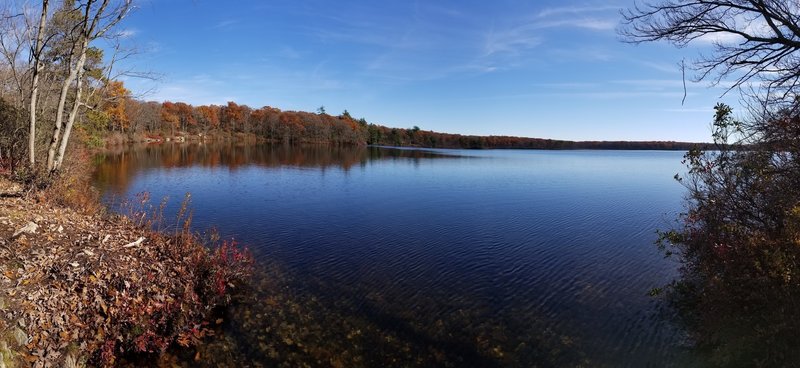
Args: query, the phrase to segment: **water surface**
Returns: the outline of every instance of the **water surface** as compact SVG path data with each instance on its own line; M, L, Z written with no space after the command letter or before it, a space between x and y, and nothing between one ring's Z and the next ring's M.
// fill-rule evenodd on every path
M215 225L223 235L251 246L262 270L254 301L236 308L226 326L229 357L244 365L274 364L324 366L428 365L443 366L682 366L690 363L680 334L657 314L657 304L646 293L676 276L676 264L664 259L653 244L656 229L667 229L682 205L683 188L671 178L681 170L681 152L627 151L418 150L358 147L184 144L143 146L108 154L99 166L96 181L109 202L148 190L152 198L171 197L167 212L174 211L184 194L191 191L195 226L199 231Z

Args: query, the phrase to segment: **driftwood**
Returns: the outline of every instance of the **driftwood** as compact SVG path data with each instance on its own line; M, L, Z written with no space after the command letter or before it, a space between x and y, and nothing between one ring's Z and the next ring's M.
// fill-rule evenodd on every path
M129 248L137 246L141 244L145 239L145 237L140 237L135 241L130 243L123 246L123 248Z

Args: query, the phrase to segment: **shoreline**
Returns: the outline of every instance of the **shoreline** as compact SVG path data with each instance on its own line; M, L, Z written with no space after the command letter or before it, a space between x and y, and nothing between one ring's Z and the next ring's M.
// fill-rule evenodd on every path
M103 138L101 146L105 148L135 144L194 143L234 142L241 143L306 144L402 148L483 150L488 149L508 149L531 150L563 151L570 150L608 150L685 151L696 149L705 150L712 146L710 143L694 142L660 141L574 141L534 138L525 138L519 144L501 145L483 144L484 140L489 141L496 138L510 138L501 136L465 136L455 135L463 138L464 143L457 145L450 144L428 145L413 143L394 145L364 141L357 143L343 142L327 139L308 139L304 138L289 141L267 138L253 133L218 131L210 131L201 133L180 132L169 134L155 132L128 134L113 133Z
M222 322L218 319L219 309L228 305L232 297L248 280L253 259L233 243L223 242L210 247L196 235L189 232L187 223L173 234L149 230L149 220L137 222L126 216L109 214L104 211L85 213L46 201L39 195L24 196L20 194L0 197L0 296L0 367L36 366L113 366L123 358L138 359L163 352L170 348L191 346L212 335L214 326ZM0 188L10 193L19 188L1 177Z

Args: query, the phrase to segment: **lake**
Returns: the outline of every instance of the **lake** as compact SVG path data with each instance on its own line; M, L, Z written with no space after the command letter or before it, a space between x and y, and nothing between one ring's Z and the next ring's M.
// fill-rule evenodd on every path
M106 154L99 162L95 183L111 206L146 190L155 199L170 197L165 213L175 213L186 192L190 193L196 231L217 227L222 236L247 244L259 263L252 298L231 309L219 339L200 349L212 365L223 359L244 366L580 366L686 366L694 363L682 334L659 314L659 303L647 293L677 276L677 263L667 259L655 248L656 229L668 229L682 208L684 189L672 176L683 171L682 152L656 151L419 150L394 148L212 144L169 144L135 147Z

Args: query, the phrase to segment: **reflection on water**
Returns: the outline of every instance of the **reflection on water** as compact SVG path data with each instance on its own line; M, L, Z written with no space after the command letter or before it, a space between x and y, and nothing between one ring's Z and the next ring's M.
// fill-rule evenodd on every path
M651 287L662 285L676 275L676 265L664 259L653 245L656 228L665 228L681 206L682 188L670 178L681 169L679 152L556 151L430 151L364 147L237 145L146 145L106 155L98 166L97 183L109 199L148 190L154 197L178 198L191 191L198 230L216 225L222 233L250 246L260 263L252 297L231 310L220 339L200 348L200 363L251 366L633 366L685 366L691 363L680 334L657 314L657 303L646 295Z
M230 170L248 166L273 167L289 166L324 169L336 167L346 171L357 165L364 165L371 160L396 159L410 159L417 163L421 159L444 158L452 158L452 156L442 154L432 150L386 149L375 147L356 146L247 144L226 142L214 142L206 144L138 144L131 147L115 146L99 156L95 174L95 181L101 188L125 192L129 182L139 171L158 168L176 168L198 166L206 168L224 167Z

